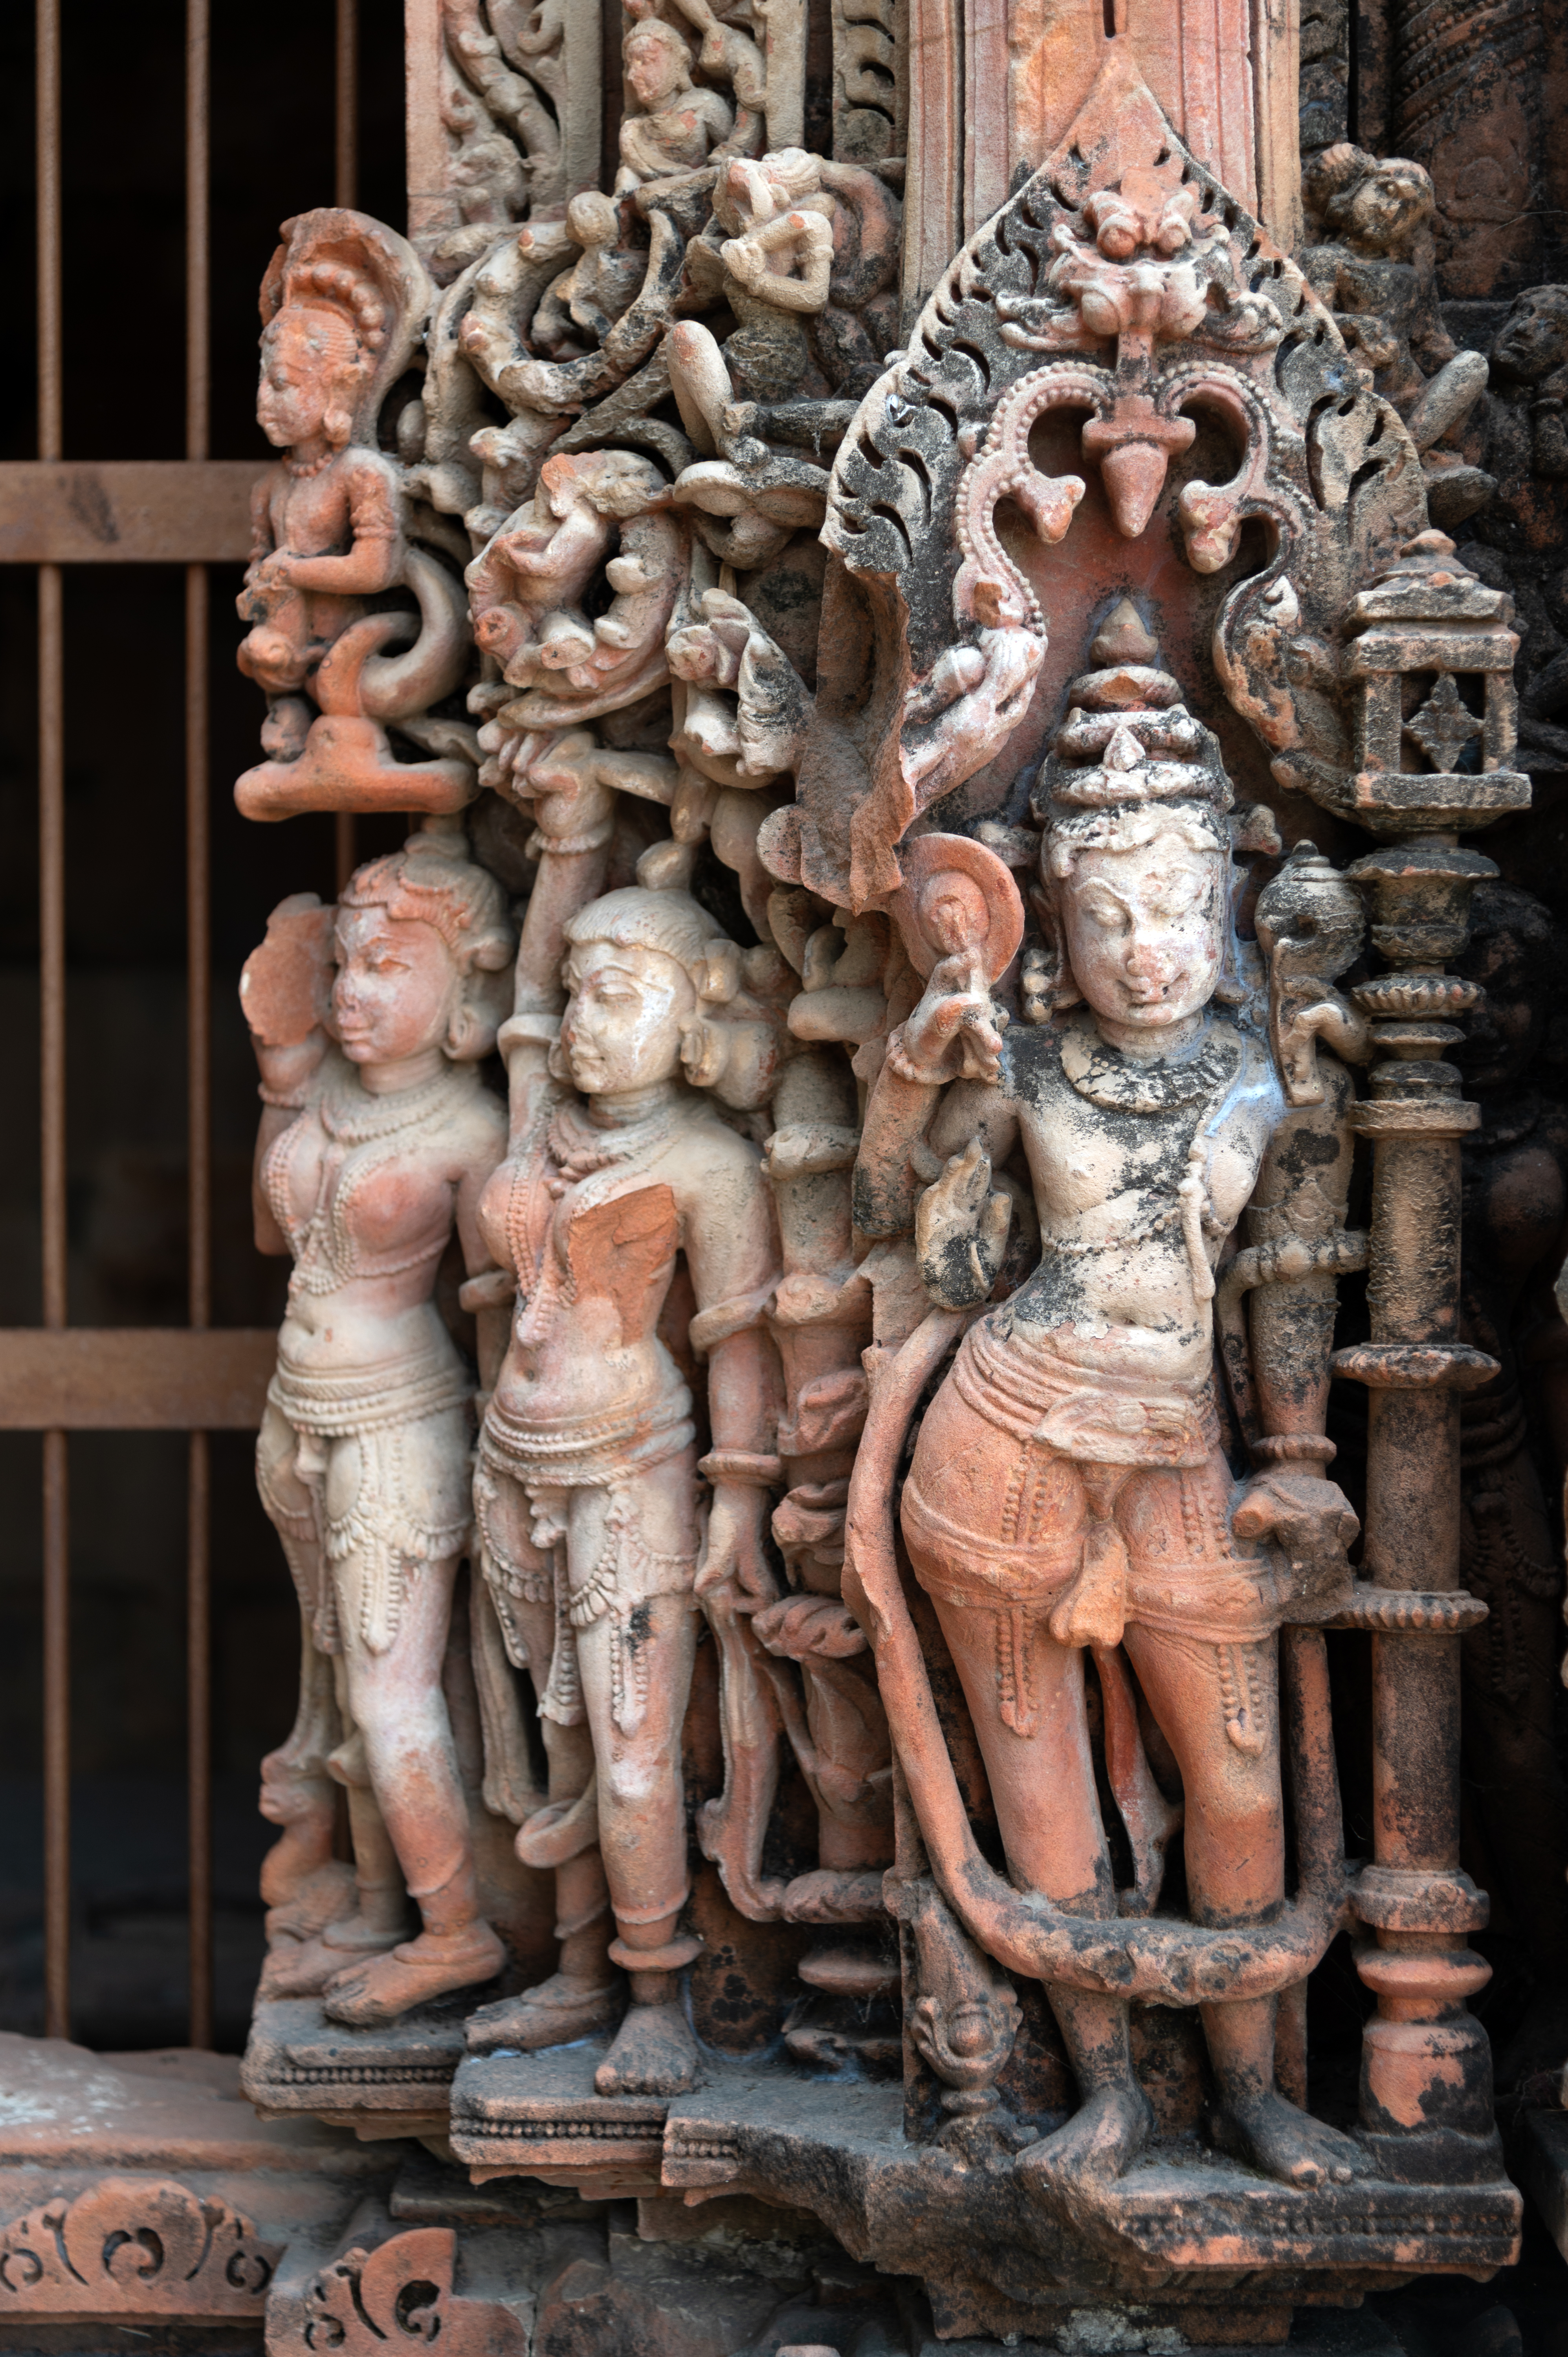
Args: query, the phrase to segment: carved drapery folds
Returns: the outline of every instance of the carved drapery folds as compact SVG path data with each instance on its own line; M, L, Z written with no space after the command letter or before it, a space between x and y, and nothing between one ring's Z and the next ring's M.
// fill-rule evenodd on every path
M1460 1400L1513 1382L1458 1277L1462 1188L1478 1123L1453 1065L1469 899L1497 871L1460 836L1528 805L1511 673L1522 630L1538 630L1533 741L1555 748L1555 608L1542 557L1510 597L1551 418L1505 388L1552 379L1529 335L1460 350L1437 308L1426 172L1350 146L1323 11L1302 84L1307 232L1297 259L1269 234L1297 123L1272 34L1249 66L1112 12L1077 48L1072 102L898 335L938 183L937 58L913 59L904 10L639 0L622 16L622 100L600 148L596 65L566 11L446 5L423 97L441 128L412 247L351 214L303 216L268 285L263 420L285 456L261 503L244 661L274 700L242 807L424 813L402 860L357 876L335 912L285 904L248 1008L267 1083L262 1194L297 1265L264 1483L308 1612L301 1727L274 1760L274 1959L246 2072L271 2106L421 2121L476 2172L534 2171L594 2192L734 2190L806 2209L883 2268L926 2277L943 2332L1024 2330L1085 2294L1179 2303L1188 2336L1245 2281L1276 2305L1419 2263L1485 2270L1513 2248L1519 2203L1500 2171L1473 1949L1487 1904L1458 1851L1456 1695L1506 1580L1474 1480L1460 1544ZM1305 1987L1342 1929L1372 1996L1357 2118L1309 2110ZM388 1360L384 1415L346 1361L321 1404L313 1267ZM1009 22L1010 66L975 102L1025 126L1065 34L1049 9ZM1348 1867L1335 1753L1349 1712L1371 1751L1372 1859ZM429 1700L427 1748L456 1760L439 1808L385 1707L383 1659ZM366 1580L355 1551L397 1540L402 1622L334 1639ZM349 1789L355 1884L322 1844L330 1795L283 1811L306 1760ZM392 1381L402 1319L436 1372L467 1355L450 1401ZM1366 1395L1364 1461L1330 1429L1330 1378ZM1172 2143L1204 2134L1216 2148L1201 2190L1172 2193ZM1365 1686L1343 1679L1327 1629L1369 1640ZM472 1493L438 1515L452 1462L473 1446ZM435 1268L453 1232L467 1267L457 1309ZM470 1071L495 1040L509 1103Z

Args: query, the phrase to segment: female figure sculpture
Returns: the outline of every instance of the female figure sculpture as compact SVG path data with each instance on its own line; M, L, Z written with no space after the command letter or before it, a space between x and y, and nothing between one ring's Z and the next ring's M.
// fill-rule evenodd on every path
M446 834L432 829L353 875L328 935L324 912L285 903L242 985L265 1100L254 1168L257 1244L295 1263L257 1461L262 1499L281 1536L306 1620L301 1706L294 1734L263 1765L269 1814L291 1826L303 1867L316 1864L306 1828L331 1823L331 1775L347 1786L358 1895L356 1912L274 1956L267 1995L323 1994L333 2018L360 2027L384 2023L436 1995L490 1980L503 1961L502 1943L481 1911L468 1822L442 1684L455 1575L468 1544L471 1380L433 1300L437 1269L456 1226L469 1268L484 1265L477 1215L482 1188L505 1149L504 1116L476 1070L493 1044L515 942L499 885ZM424 1928L407 1941L405 1889L418 1903ZM326 1012L328 948L338 963Z
M1275 1532L1293 1558L1342 1560L1356 1518L1321 1470L1333 1448L1320 1434L1327 1341L1293 1371L1308 1428L1261 1444L1264 1469L1237 1489L1221 1451L1211 1391L1213 1264L1250 1202L1311 1235L1304 1197L1344 1211L1347 1074L1324 1059L1324 1103L1290 1114L1265 1039L1225 1006L1247 996L1235 979L1229 911L1230 792L1212 737L1188 716L1127 608L1094 644L1101 670L1079 681L1036 792L1043 900L1054 964L1025 970L1025 1023L1004 1028L970 948L941 958L890 1051L870 1103L858 1175L858 1224L884 1235L914 1226L927 1290L942 1306L983 1305L996 1281L1009 1216L989 1177L1022 1144L1041 1227L1040 1262L1020 1289L972 1324L921 1426L901 1511L911 1562L932 1600L974 1719L1013 1881L1070 1916L1104 1919L1119 1912L1086 1724L1084 1650L1093 1651L1111 1717L1135 1726L1128 1664L1182 1774L1190 1910L1201 1924L1263 1923L1285 1892L1275 1650L1285 1575L1258 1543ZM1125 2000L1047 1982L1082 2100L1075 2118L1022 2155L1019 2172L1036 2197L1077 2214L1136 2157L1152 2122L1131 2063ZM1297 2185L1349 2177L1356 2148L1291 2104L1274 2084L1275 1999L1264 1996L1202 2007L1227 2141L1261 2169ZM1122 1911L1145 1912L1157 1900L1159 1867L1133 1839L1139 1891L1122 1894ZM929 1152L950 1158L915 1208L916 1168L937 1169Z
M478 1214L489 1252L517 1275L518 1304L510 1346L483 1421L475 1494L485 1567L512 1661L533 1671L550 1767L550 1804L521 1828L519 1855L557 1869L561 1969L540 1987L482 2008L469 2024L472 2045L540 2048L613 2023L622 2000L611 1964L630 1974L630 2009L596 2077L600 2093L676 2093L695 2083L697 2057L675 1977L701 1943L679 1926L689 1888L681 1744L703 1593L734 1582L759 1603L774 1598L761 1530L776 1480L777 1381L762 1316L778 1275L770 1192L757 1148L718 1117L707 1092L741 1105L765 1103L772 1083L773 1028L741 989L742 954L684 892L629 887L592 901L564 922L567 1005L559 1023L539 1005L550 987L545 914L556 879L541 875L519 963L520 1013L500 1035L511 1065L511 1157L487 1187ZM687 1349L706 1360L710 1452L699 1461L691 1392L677 1359ZM564 867L592 846L587 807L609 797L592 786L578 800L576 832L542 866ZM704 1533L699 1509L699 1472L712 1489Z

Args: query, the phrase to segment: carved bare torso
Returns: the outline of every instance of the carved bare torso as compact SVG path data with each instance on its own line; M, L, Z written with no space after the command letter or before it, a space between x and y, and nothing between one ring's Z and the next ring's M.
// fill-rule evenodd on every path
M697 1097L631 1132L597 1131L572 1102L563 1097L545 1108L519 1157L496 1172L479 1202L480 1232L496 1262L516 1272L520 1295L510 1346L494 1394L493 1417L540 1440L619 1450L632 1461L645 1443L668 1450L675 1426L689 1426L691 1395L664 1336L678 1253L687 1253L699 1305L711 1310L765 1288L771 1274L763 1179L753 1150Z
M1197 1301L1178 1192L1195 1139L1204 1145L1202 1229L1210 1264L1251 1196L1283 1100L1264 1050L1227 1022L1211 1023L1185 1058L1139 1064L1104 1047L1090 1017L1079 1012L1047 1028L1015 1027L1007 1033L996 1088L955 1090L933 1125L932 1145L950 1154L981 1125L993 1164L1022 1139L1042 1232L1040 1264L1010 1302L1017 1319L1058 1329L1055 1346L1069 1360L1180 1383L1201 1382L1210 1369L1212 1340L1209 1305Z
M335 1060L311 1103L269 1147L260 1173L263 1192L295 1259L287 1310L278 1342L284 1365L312 1372L391 1363L410 1351L452 1351L432 1297L437 1265L451 1236L459 1190L478 1184L502 1149L501 1115L471 1067L448 1068L422 1086L379 1098L364 1090L355 1074Z
M402 534L398 470L391 459L375 451L349 446L312 469L281 460L260 479L252 498L252 557L241 603L242 618L253 626L244 647L252 673L274 692L303 684L311 665L332 645L360 608L353 588L375 587L394 576ZM332 588L296 580L286 560L342 559L358 554L369 560L372 579Z

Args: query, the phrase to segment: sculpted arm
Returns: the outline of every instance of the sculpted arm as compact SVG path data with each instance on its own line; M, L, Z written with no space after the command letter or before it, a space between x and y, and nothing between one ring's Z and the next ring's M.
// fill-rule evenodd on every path
M1248 1352L1251 1372L1251 1399L1245 1370L1236 1390L1249 1439L1263 1465L1233 1518L1239 1535L1256 1538L1273 1531L1292 1556L1342 1565L1342 1550L1355 1535L1356 1521L1337 1485L1325 1477L1330 1450L1324 1438L1339 1272L1365 1265L1366 1239L1345 1231L1353 1145L1346 1114L1355 1094L1351 1075L1337 1059L1318 1051L1322 1103L1291 1108L1273 1132L1244 1224L1247 1246L1221 1275L1219 1299L1222 1348L1232 1370Z
M320 1092L331 1047L325 1025L330 995L333 908L322 906L315 894L298 894L283 900L269 920L266 939L246 963L241 980L241 998L260 1073L263 1109L258 1130L252 1177L255 1247L263 1254L281 1257L290 1250L263 1189L261 1174L272 1146Z
M298 589L343 595L371 595L393 586L402 576L405 550L399 495L389 462L375 454L364 454L350 480L349 498L352 544L346 554L321 554L282 550L271 562L270 571Z
M499 1105L491 1117L488 1106L482 1126L477 1125L474 1149L462 1167L456 1191L456 1222L469 1284L463 1288L464 1298L474 1304L480 1386L487 1393L492 1388L506 1351L515 1287L510 1272L497 1271L478 1222L478 1206L486 1183L505 1155L505 1128ZM494 1278L494 1285L486 1286L485 1278Z
M682 1206L687 1257L699 1310L692 1327L693 1346L706 1352L712 1454L704 1460L713 1490L713 1504L698 1587L703 1594L735 1579L747 1595L768 1601L774 1590L760 1536L777 1463L773 1454L779 1409L778 1378L772 1344L760 1318L779 1271L771 1193L758 1162L736 1149L720 1169L697 1170Z
M984 1149L993 1161L1006 1157L1016 1136L1016 1116L998 1088L1002 1039L993 1002L972 952L963 952L936 963L919 1004L889 1041L888 1053L869 1101L854 1180L854 1224L873 1238L909 1233L915 1223L915 1200L920 1187L937 1177L936 1156L947 1157L967 1146L978 1122L984 1122ZM924 1145L942 1088L951 1079L962 1084L950 1092L953 1109L944 1106L929 1147Z

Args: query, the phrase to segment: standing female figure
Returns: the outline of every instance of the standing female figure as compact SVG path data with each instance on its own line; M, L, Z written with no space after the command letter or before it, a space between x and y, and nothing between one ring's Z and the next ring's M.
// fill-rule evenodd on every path
M564 922L565 1014L523 1011L502 1032L512 1072L513 1149L479 1204L485 1246L518 1280L510 1344L483 1421L476 1492L484 1566L513 1663L532 1670L550 1764L550 1804L521 1828L518 1850L531 1864L556 1866L561 1969L540 1987L481 2009L469 2024L471 2044L537 2049L612 2025L623 2000L614 1964L629 1974L630 2007L596 2078L599 2093L676 2093L696 2083L697 2052L676 1979L701 1945L679 1922L690 1887L682 1738L699 1625L699 1594L731 1587L755 1605L773 1600L762 1528L776 1481L777 1373L762 1318L779 1274L771 1192L757 1148L718 1115L710 1092L735 1104L761 1104L771 1090L774 1027L742 990L742 953L684 892L628 887L591 901ZM676 1353L706 1359L709 1452L700 1458L693 1395ZM528 933L554 888L541 876Z
M472 1380L434 1301L436 1273L456 1225L469 1269L486 1265L476 1214L482 1188L505 1149L505 1116L476 1070L494 1043L515 942L500 886L466 856L460 829L434 826L355 874L330 918L307 899L283 905L241 985L262 1071L264 1105L254 1172L259 1247L294 1257L289 1300L258 1449L258 1485L295 1578L306 1626L300 1713L290 1740L263 1764L263 1811L288 1828L273 1863L272 1889L281 1897L330 1858L333 1778L347 1787L359 1904L351 1915L273 1955L264 1995L323 1994L331 2017L360 2027L385 2023L428 1998L491 1979L504 1959L501 1941L481 1912L467 1807L442 1682L455 1577L468 1543ZM418 1901L423 1929L406 1939L408 1896ZM337 963L327 1011L328 951Z

